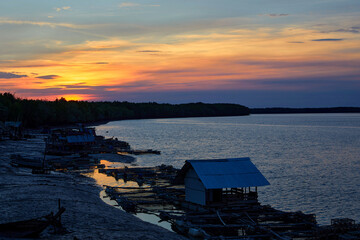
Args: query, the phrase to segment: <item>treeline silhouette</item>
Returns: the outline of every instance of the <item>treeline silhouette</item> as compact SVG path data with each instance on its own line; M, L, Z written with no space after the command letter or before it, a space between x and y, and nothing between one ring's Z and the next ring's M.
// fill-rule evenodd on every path
M77 101L68 101L63 98L53 101L37 100L33 100L17 98L14 94L6 92L7 93L0 93L0 121L22 121L25 127L32 127L58 125L63 125L77 123L87 123L131 119L165 118L186 117L234 116L249 115L251 110L244 106L236 104L207 104L203 103L173 104L160 104L153 102L145 103L115 102L99 102Z

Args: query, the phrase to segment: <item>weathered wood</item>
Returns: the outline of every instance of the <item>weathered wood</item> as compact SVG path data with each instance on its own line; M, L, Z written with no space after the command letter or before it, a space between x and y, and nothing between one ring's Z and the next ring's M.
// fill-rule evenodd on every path
M158 215L162 221L167 221L173 224L175 230L182 234L187 235L190 229L194 230L199 229L200 233L206 234L206 239L242 239L246 238L261 239L274 239L285 240L298 237L309 238L315 236L315 231L318 227L316 224L315 215L298 212L286 212L275 209L267 205L261 205L256 201L246 200L236 201L231 201L205 206L185 201L185 191L184 187L175 186L170 183L171 173L164 172L159 168L128 168L114 173L119 173L124 172L135 181L155 182L153 186L137 187L123 187L109 188L108 194L117 199L120 205L127 207L129 211L141 212L145 212ZM237 189L231 189L227 192L232 196L243 192ZM169 211L163 211L165 206L172 206ZM173 211L173 209L182 209L182 212ZM137 180L137 174L142 176ZM176 225L181 221L183 225ZM199 234L196 230L194 234Z
M152 187L111 187L104 185L104 187L116 189L131 189L129 190L134 189L152 189Z

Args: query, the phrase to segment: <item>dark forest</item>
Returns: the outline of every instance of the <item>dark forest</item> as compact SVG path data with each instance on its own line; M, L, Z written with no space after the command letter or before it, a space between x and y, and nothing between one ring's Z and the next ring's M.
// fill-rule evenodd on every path
M234 116L249 115L251 110L244 106L236 104L207 104L203 103L173 104L159 104L155 102L142 103L120 102L115 101L111 102L66 101L63 97L54 101L36 100L23 99L15 97L13 93L0 93L0 121L22 121L25 127L31 127L61 125L80 123L90 123L106 121L133 119L167 118L186 117Z

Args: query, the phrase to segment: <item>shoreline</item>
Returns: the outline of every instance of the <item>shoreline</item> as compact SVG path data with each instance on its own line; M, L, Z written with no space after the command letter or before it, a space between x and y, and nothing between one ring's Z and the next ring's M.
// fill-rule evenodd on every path
M44 146L41 139L33 139L24 141L5 141L0 145L0 149L2 153L0 161L0 172L2 176L0 180L0 190L2 207L0 213L3 217L1 218L0 223L11 222L35 218L57 211L57 203L60 198L61 204L66 210L62 216L62 224L69 233L62 235L56 235L52 234L52 227L48 227L40 236L40 239L107 239L111 238L120 239L186 239L181 236L155 225L143 221L134 216L107 204L100 197L101 187L97 185L94 179L82 175L78 172L61 173L57 172L48 175L32 174L30 169L17 168L10 166L10 155L15 153L31 155L33 157L41 157Z
M172 117L150 118L135 118L130 119L108 120L104 121L86 122L80 124L82 124L86 127L95 127L107 124L111 122L124 121L131 121L146 120L167 119L178 119L199 118L212 118L233 117L245 117L253 115L287 115L292 114L290 115L303 114L360 114L360 108L359 106L358 110L352 112L350 111L344 111L334 112L330 111L326 112L317 111L313 112L304 112L299 110L299 112L290 112L292 111L286 112L253 112L247 115L237 115L215 116L201 116L191 117L193 116L185 117ZM38 130L44 127L56 128L57 127L61 128L62 127L72 127L77 126L78 123L75 123L71 124L58 125L50 126L40 126L36 128L29 128L27 129ZM249 109L252 110L254 109Z

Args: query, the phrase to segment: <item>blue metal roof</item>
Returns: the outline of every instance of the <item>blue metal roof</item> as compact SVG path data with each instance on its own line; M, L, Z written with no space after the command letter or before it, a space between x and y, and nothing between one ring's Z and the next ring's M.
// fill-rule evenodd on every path
M245 187L250 187L271 185L251 161L250 158L233 158L231 159L225 159L203 160L189 160L185 162L189 163L193 167L206 189L234 188Z
M5 124L6 127L13 127L17 128L21 126L22 122L20 121L6 121Z

